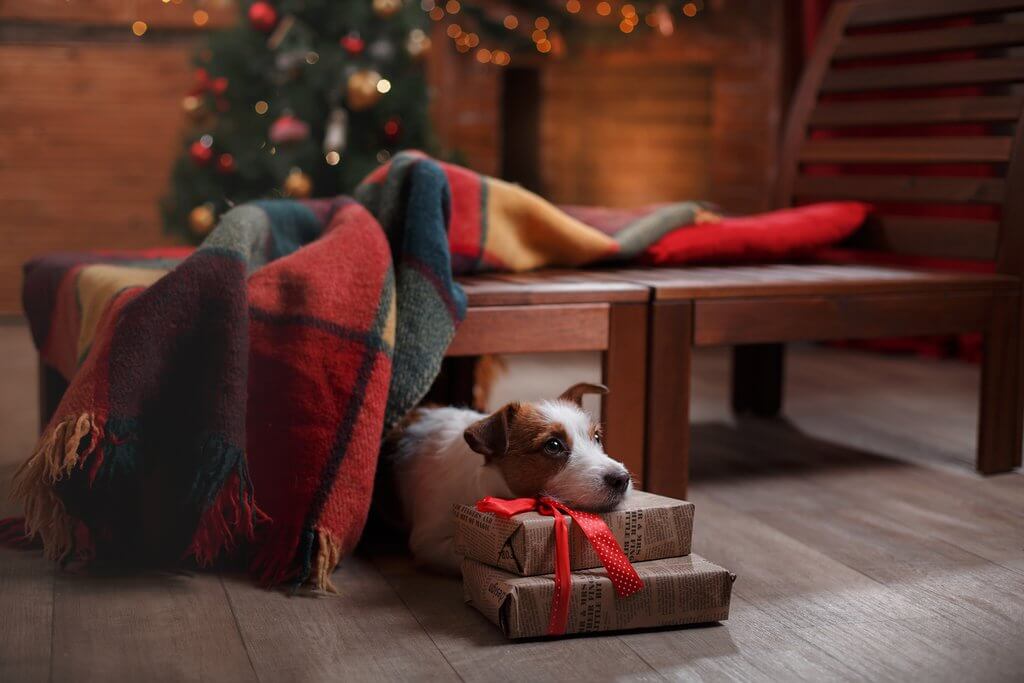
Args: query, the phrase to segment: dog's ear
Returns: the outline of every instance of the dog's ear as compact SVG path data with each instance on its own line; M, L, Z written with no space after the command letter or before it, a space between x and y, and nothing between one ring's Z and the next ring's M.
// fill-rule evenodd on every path
M577 383L566 390L560 395L560 399L572 402L582 407L582 397L587 394L597 394L604 395L609 393L608 389L605 385L586 383Z
M510 403L491 415L472 424L464 432L464 437L467 443L472 450L483 455L487 463L505 454L509 446L509 421L518 409L518 403Z

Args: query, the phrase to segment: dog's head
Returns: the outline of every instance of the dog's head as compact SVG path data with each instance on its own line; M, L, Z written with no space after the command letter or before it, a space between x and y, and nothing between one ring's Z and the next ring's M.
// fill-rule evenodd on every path
M605 394L608 390L605 386L581 383L570 387L558 399L536 403L511 403L466 429L464 436L471 449L483 455L488 466L496 467L502 474L510 490L518 496L548 495L574 507L594 511L610 510L619 504L631 488L631 478L625 467L604 452L600 427L582 407L582 396L589 393Z

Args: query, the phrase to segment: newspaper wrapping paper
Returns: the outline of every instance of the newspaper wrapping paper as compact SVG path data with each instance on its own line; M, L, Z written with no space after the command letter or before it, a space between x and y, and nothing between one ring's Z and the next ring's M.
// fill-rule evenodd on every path
M554 572L554 519L535 512L524 513L511 519L504 519L493 514L480 512L473 506L455 505L454 509L455 523L454 549L457 554L523 576L535 576ZM617 510L599 515L606 523L631 563L689 555L691 547L694 507L692 503L634 490ZM573 570L602 567L601 560L576 525L567 519L569 526L570 565Z
M636 563L634 567L645 584L645 589L627 598L619 598L603 568L573 572L569 614L565 634L622 630L724 621L728 618L731 590L735 575L699 556L692 555ZM465 601L478 610L510 639L546 636L554 584L554 576L518 576L470 559L464 559L462 567Z

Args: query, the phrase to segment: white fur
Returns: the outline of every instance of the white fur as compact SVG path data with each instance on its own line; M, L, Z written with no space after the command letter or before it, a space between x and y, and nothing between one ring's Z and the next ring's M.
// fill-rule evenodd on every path
M454 523L452 508L455 504L471 505L485 496L514 497L499 469L485 464L484 456L471 450L464 438L466 427L488 416L471 410L452 408L424 408L399 438L395 464L395 472L405 518L411 528L409 545L417 563L439 570L458 573L462 558L453 549ZM603 508L616 501L602 479L607 474L626 471L622 465L605 454L600 444L594 440L589 416L574 404L564 401L547 401L537 406L542 415L564 426L573 444L572 451L564 468L549 480L543 493L581 507Z
M496 468L485 466L484 456L471 450L463 437L466 427L487 416L474 411L454 408L421 409L421 417L411 424L399 440L396 474L405 517L411 526L409 545L417 563L455 573L459 572L461 559L453 550L454 525L452 506L456 504L472 505L479 499L489 495L508 498L513 496L500 472Z
M554 498L568 502L575 506L592 509L606 508L609 504L618 502L605 485L603 479L605 475L619 473L629 474L624 466L607 455L601 444L594 439L590 415L574 404L561 400L541 402L538 406L539 410L549 421L562 424L572 442L572 452L565 467L549 480L544 493ZM626 494L633 488L630 481Z

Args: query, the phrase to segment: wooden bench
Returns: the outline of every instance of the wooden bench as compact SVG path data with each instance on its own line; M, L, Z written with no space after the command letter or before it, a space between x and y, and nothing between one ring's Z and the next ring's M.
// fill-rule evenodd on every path
M694 346L735 346L732 395L736 412L775 416L782 406L783 342L981 331L985 337L976 468L983 473L1005 472L1021 464L1022 420L1021 279L1024 268L1024 138L1020 124L1024 97L1006 90L1007 84L1024 82L1024 58L1003 56L1002 48L1024 44L1024 23L1005 23L999 12L1024 10L1024 3L1005 0L869 0L835 4L797 91L785 131L777 204L784 207L802 200L855 199L876 203L876 212L851 245L862 249L922 256L989 260L996 265L992 274L927 271L898 267L853 265L787 265L618 271L617 276L653 289L649 331L646 481L651 491L684 497L688 482L690 353ZM906 217L889 211L885 202L991 205L1000 208L1000 220ZM890 126L985 123L985 133L956 137L885 137ZM878 172L887 164L940 164L987 164L992 176L931 176L910 171ZM976 85L980 94L895 100L872 95L939 87ZM861 66L848 60L914 56L956 50L960 59L949 62ZM814 129L874 128L858 138L813 138ZM843 176L813 175L805 171L810 163L844 164ZM975 24L936 28L935 20L974 16ZM903 23L905 31L865 34L860 29ZM866 93L861 100L848 101L850 93ZM931 22L929 28L913 27L918 21Z

